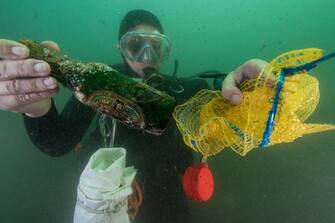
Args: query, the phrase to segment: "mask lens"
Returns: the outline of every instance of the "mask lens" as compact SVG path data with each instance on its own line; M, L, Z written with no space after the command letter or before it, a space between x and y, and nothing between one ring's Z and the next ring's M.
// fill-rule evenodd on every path
M155 39L151 41L151 45L157 56L160 57L162 56L162 45L161 40L159 40Z
M121 39L120 44L121 48L120 49L122 54L127 58L133 61L143 62L148 63L150 59L153 62L162 61L167 58L171 50L171 44L169 40L165 35L152 33L127 32ZM143 61L141 60L144 58L146 59Z
M140 52L142 48L145 43L144 39L142 37L138 36L131 36L128 41L127 45L127 49L131 54L134 57Z

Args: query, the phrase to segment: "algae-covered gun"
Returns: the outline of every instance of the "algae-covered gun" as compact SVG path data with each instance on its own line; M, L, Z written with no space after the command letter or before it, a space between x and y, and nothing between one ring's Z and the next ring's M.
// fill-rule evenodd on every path
M82 63L59 53L48 50L35 41L25 39L20 41L30 49L30 57L33 58L46 61L51 66L51 74L49 74L66 87L73 90L78 100L97 111L117 119L125 124L134 128L141 129L149 133L157 135L162 134L171 115L175 106L175 102L174 98L163 92L161 92L143 83L133 80L104 64L98 63Z

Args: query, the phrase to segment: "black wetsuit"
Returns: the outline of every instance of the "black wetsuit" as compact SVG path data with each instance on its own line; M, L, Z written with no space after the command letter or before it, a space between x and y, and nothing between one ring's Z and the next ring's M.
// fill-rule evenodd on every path
M175 223L178 222L191 222L190 215L187 206L187 202L182 190L181 178L185 168L193 161L191 150L183 143L182 138L176 127L175 123L172 119L168 125L166 130L163 135L159 136L152 135L139 130L129 128L121 123L117 122L114 147L125 147L127 151L127 166L134 166L137 170L137 174L136 178L143 191L144 196L144 200L137 218L142 222L148 223L167 222ZM61 114L58 113L53 101L50 111L42 117L36 118L30 118L23 114L24 123L30 138L37 148L43 152L51 156L60 156L74 149L76 145L80 142L85 134L96 114L93 110L82 104L72 95ZM201 89L208 88L207 82L199 79L188 80L179 79L177 84L181 84L185 90L181 93L177 93L170 90L169 85L162 85L160 90L164 90L171 95L175 97L178 105L191 97ZM87 158L99 148L103 147L104 143L97 124L95 129L84 142L81 142L82 146L80 151L84 153ZM123 73L131 76L135 75L131 69L126 64L121 64L112 67ZM166 83L170 83L169 77L166 77Z

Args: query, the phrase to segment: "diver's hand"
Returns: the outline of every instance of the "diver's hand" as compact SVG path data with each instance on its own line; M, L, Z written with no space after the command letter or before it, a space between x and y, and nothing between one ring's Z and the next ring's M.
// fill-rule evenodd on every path
M239 104L243 101L243 97L242 93L238 87L243 81L256 78L260 73L263 67L269 63L265 61L260 59L251 59L246 62L240 66L235 70L229 73L223 82L222 87L222 96L224 97L232 103L235 104Z
M31 59L27 59L29 56L29 49L22 44L14 41L4 39L0 39L0 110L23 113L31 117L38 117L42 116L48 112L51 106L51 97L58 92L58 82L53 78L48 76L50 73L51 69L48 63L40 60ZM50 50L59 51L59 47L56 43L49 41L45 41L41 44L50 49Z

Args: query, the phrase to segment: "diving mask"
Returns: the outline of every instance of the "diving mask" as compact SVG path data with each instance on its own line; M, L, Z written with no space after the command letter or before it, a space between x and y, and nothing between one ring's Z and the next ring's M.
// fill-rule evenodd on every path
M139 62L149 64L157 63L161 62L166 59L167 59L171 51L171 42L168 37L162 34L156 33L136 32L128 32L124 34L120 40L120 50L123 56L131 61L135 62Z

